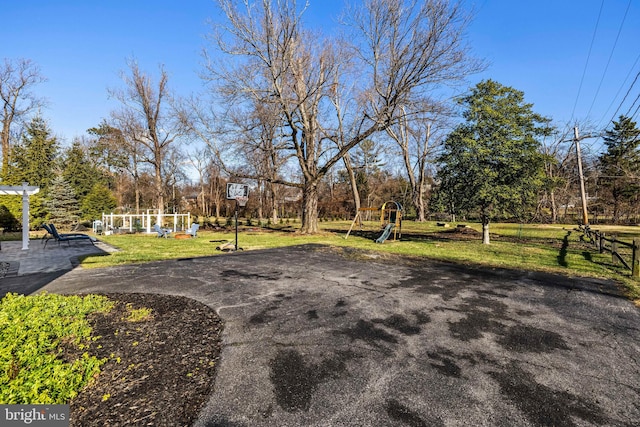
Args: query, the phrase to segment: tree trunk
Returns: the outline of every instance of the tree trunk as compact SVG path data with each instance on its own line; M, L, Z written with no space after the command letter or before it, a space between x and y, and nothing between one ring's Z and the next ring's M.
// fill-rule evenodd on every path
M303 192L302 220L301 229L301 233L306 234L313 234L318 232L318 194L317 183L305 181Z
M9 127L12 118L6 117L3 122L3 127L1 136L2 144L2 165L1 174L4 179L8 173L10 160L10 131ZM5 114L9 113L5 109Z
M416 210L416 221L421 222L426 222L426 217L425 213L426 209L424 198L424 182L419 182L417 188L412 191L412 201Z
M553 224L557 223L558 219L558 210L556 205L555 196L555 191L551 189L550 193L551 211L552 217L551 219Z
M258 178L257 183L257 187L259 196L258 213L258 217L259 223L261 223L263 219L263 213L265 206L266 202L265 187L264 181Z
M353 199L354 201L355 211L354 215L357 215L361 206L361 201L359 191L358 191L356 179L351 162L350 157L347 152L343 158L343 160L349 177L349 181L351 186Z
M164 213L164 195L162 178L161 169L159 165L155 165L155 171L154 182L156 194L157 202L157 207L158 211L157 216L157 223L162 226L162 217Z
M487 245L490 244L489 223L489 217L483 215L482 218L482 243Z
M269 192L271 200L271 218L272 224L277 224L278 222L278 203L277 196L275 188L275 186L273 183L269 183Z

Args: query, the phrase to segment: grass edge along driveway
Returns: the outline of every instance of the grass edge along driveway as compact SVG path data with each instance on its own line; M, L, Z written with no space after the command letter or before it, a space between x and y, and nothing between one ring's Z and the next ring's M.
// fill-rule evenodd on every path
M480 224L468 223L466 229L458 229L453 223L451 227L440 227L434 222L419 223L407 221L403 222L402 239L395 241L387 241L383 244L377 244L373 241L380 233L380 223L370 222L360 230L355 227L350 236L345 239L350 222L346 221L321 222L323 232L316 235L302 235L292 227L281 229L267 229L252 227L240 228L239 247L245 250L265 249L303 244L320 244L374 251L381 256L396 255L430 259L493 268L504 268L545 272L575 276L603 278L614 280L622 284L629 298L640 304L640 286L622 266L613 264L610 254L601 254L591 245L581 240L582 234L571 225L519 224L491 224L492 240L491 245L483 245L479 236ZM127 234L100 236L100 239L121 250L108 256L87 256L80 262L83 268L94 268L125 264L132 264L171 259L218 255L226 253L216 249L225 243L234 241L235 237L233 230L215 232L202 230L195 239L158 239L148 234ZM640 234L638 227L608 227L608 232L617 232L621 239L630 241Z

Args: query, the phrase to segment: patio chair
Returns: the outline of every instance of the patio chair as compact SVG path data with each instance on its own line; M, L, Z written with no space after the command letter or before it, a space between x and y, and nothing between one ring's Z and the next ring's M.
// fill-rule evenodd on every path
M45 239L45 248L49 240L54 239L60 244L60 242L66 241L69 246L71 241L88 240L93 246L96 239L86 234L80 233L59 233L54 224L43 224L43 226L48 233L53 237Z
M193 223L190 229L185 231L185 234L187 234L194 238L197 237L197 232L200 226L198 223Z
M155 224L153 227L153 230L157 232L157 236L155 236L159 238L162 237L167 238L171 232L171 230L169 229L163 229L159 224Z

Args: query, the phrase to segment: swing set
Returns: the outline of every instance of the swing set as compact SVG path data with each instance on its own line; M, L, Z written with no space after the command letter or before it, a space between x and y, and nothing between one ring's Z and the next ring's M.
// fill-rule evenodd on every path
M363 231L363 218L367 212L380 212L380 227L383 231L381 235L376 239L376 243L382 243L392 236L394 241L401 238L402 218L403 209L400 203L394 201L384 202L381 208L373 208L369 207L359 208L357 213L345 237L346 240L357 222L358 223L361 231Z

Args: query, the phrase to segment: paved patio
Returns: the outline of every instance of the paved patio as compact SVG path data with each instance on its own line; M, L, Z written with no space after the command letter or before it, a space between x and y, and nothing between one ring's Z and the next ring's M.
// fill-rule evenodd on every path
M0 250L0 298L9 292L16 292L28 294L36 291L54 279L70 271L78 265L78 257L89 255L104 255L117 250L103 242L97 241L94 246L89 241L82 240L58 243L52 239L45 245L43 239L36 239L29 241L29 250L22 250L22 241L3 241Z

